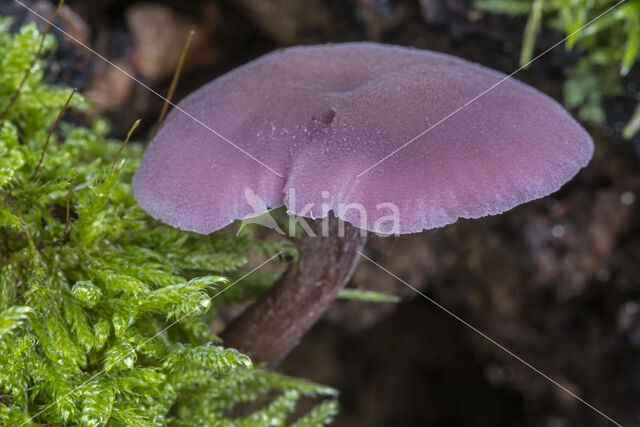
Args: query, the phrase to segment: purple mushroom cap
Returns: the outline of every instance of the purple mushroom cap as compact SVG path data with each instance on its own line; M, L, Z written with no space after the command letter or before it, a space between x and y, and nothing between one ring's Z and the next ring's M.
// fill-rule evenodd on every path
M556 191L590 161L594 148L590 136L556 101L511 77L488 91L491 87L505 78L504 74L448 55L423 50L370 43L349 43L329 46L296 47L273 52L220 77L191 94L173 110L149 146L133 180L133 194L143 209L154 217L177 228L207 234L238 220L263 213L269 208L287 206L290 213L316 218L327 216L328 209L355 226L378 232L410 233L446 225L460 218L474 218L495 214ZM398 223L380 222L381 217L390 215L392 204L400 217ZM389 157L397 149L420 134L424 134Z

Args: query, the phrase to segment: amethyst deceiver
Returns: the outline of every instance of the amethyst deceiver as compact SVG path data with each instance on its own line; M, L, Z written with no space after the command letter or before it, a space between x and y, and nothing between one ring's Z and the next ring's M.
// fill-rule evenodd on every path
M504 212L519 204L549 194L573 177L592 158L593 140L555 100L511 78L486 91L505 78L503 74L457 58L428 51L369 43L351 43L328 46L295 47L274 52L216 79L182 101L152 141L133 180L133 194L141 206L154 217L181 229L207 234L261 211L285 205L291 213L312 217L326 216L324 205L355 226L378 232L410 233L450 224L460 217L473 218ZM350 278L365 240L351 225L342 236L336 236L336 221L332 221L330 237L301 239L300 262L222 333L227 345L238 348L260 362L277 363L315 322ZM378 224L379 217L390 215L379 204L392 204L398 208L398 222ZM369 168L436 123L434 128L376 166ZM342 211L339 205L360 204L368 216L363 220L356 209ZM251 204L244 194L256 195L262 202ZM217 130L227 141L210 131Z
M374 231L408 233L443 226L461 217L472 218L504 212L519 204L552 193L588 163L594 148L590 137L557 102L519 81L509 78L364 175L357 175L505 77L502 73L443 54L415 49L367 43L353 43L328 46L299 47L276 51L220 77L187 97L178 105L195 118L215 130L284 177L279 176L181 111L174 110L150 145L132 183L134 194L141 206L153 216L173 226L198 233L210 233L254 212L243 195L248 187L271 208L289 204L288 192L295 188L295 207L287 206L291 212L319 218L323 202L354 226L362 225L356 209L340 215L338 204L360 203L369 215L362 227ZM379 203L393 203L400 209L399 229L373 230L377 217L388 213L375 208ZM317 210L299 212L310 202ZM322 191L328 191L329 199L322 197Z

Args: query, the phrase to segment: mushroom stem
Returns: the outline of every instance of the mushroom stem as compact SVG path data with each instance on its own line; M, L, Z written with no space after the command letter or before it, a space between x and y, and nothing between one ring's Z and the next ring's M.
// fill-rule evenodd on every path
M339 220L330 215L326 237L322 237L322 220L315 220L312 226L318 237L302 237L300 244L300 258L298 263L291 266L281 279L225 329L222 336L226 346L233 347L250 356L253 361L258 363L263 362L271 366L277 365L299 342L304 335L328 308L353 274L359 258L358 252L365 246L366 238L361 230L344 221L344 233L339 233L341 226Z

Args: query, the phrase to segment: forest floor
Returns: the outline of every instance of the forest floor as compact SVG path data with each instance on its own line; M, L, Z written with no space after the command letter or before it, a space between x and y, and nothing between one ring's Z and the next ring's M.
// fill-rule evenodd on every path
M371 240L366 251L372 258L616 420L640 427L640 199L640 160L632 142L620 141L611 130L625 101L609 100L610 127L588 129L597 143L593 162L557 194L522 206L500 216L461 221L446 228L403 237ZM340 389L342 410L336 426L605 426L611 423L375 266L362 261L350 285L403 296L401 304L372 304L340 300L280 367L284 372L326 383ZM444 51L510 74L517 69L522 20L488 16L473 10L467 0L328 1L230 0L150 3L102 0L88 2L69 0L60 20L66 30L160 93L166 93L182 45L190 28L198 31L176 96L176 100L224 72L273 49L296 44L370 40ZM121 137L138 117L149 131L163 105L160 98L59 33L62 45L48 70L55 79L80 88L94 103L93 114L107 115L112 121L114 136ZM561 101L564 67L573 59L560 47L515 76ZM18 23L32 18L12 0L0 0L0 14L12 14ZM552 33L542 36L541 49L561 38ZM45 14L52 6L42 1L30 1Z

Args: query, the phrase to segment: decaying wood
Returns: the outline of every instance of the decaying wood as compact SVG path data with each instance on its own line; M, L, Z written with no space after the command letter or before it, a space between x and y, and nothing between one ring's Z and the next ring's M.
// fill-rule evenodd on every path
M302 337L316 322L334 300L339 292L346 284L353 273L359 258L358 252L364 247L366 239L360 230L344 222L344 237L338 236L339 224L335 217L330 217L328 237L321 237L322 222L317 220L312 226L318 237L302 237L300 244L300 258L269 291L238 317L222 334L226 346L235 348L250 356L255 363L264 362L273 366L282 360L299 342Z

